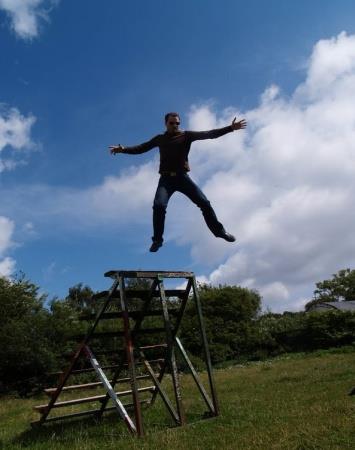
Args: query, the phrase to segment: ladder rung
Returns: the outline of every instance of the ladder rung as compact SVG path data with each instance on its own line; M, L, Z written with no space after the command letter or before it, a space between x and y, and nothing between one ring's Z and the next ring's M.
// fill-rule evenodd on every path
M86 373L94 371L96 369L90 368L84 368L86 369L82 369L72 370L70 374L75 374ZM108 366L105 366L100 369L104 370L111 370L115 369L119 367L118 365L112 365ZM59 372L54 372L47 374L50 376L59 376L63 374L65 372L61 371L57 371Z
M100 320L105 320L110 319L121 318L123 314L121 311L116 311L114 312L108 312L101 315ZM145 313L143 317L159 316L163 316L163 310L152 310ZM142 315L142 311L130 311L128 316L134 319L139 319ZM79 317L79 320L96 320L96 314L86 314ZM169 315L175 316L178 315L179 311L176 307L175 309L169 309Z
M159 363L159 364L165 361L165 359L161 358L157 358L159 359L148 360L149 364L155 364ZM143 365L144 363L140 361L135 363L137 365Z
M94 410L90 410L74 413L58 416L48 418L43 422L45 423L70 418L90 415L95 414L101 412L101 409L92 409ZM109 412L116 410L116 407L112 406L114 407L109 407L105 408L104 413ZM37 421L33 421L31 422L31 426L35 426L44 423L39 420ZM150 403L150 399L143 399L145 400L140 400L139 403L144 404ZM135 405L132 403L123 404L124 409L125 408L129 408Z
M127 299L134 298L141 298L146 299L150 294L150 293L149 289L145 290L129 290L129 289L124 291ZM167 289L164 291L166 297L176 297L181 299L186 297L186 290L176 289ZM155 290L152 294L153 299L154 298L160 298L160 292L159 290Z
M157 348L166 348L167 346L167 344L165 343L161 344L159 344L144 346L138 347L142 350L152 349Z
M83 389L96 387L102 385L102 382L92 382L94 383L89 383L77 385L72 385L63 387L62 390L62 391L66 391L78 389ZM58 388L48 388L44 389L44 391L46 394L50 395L58 390L56 389Z
M96 357L105 355L109 355L116 356L120 354L124 351L123 347L122 349L118 349L102 350L93 351L93 352Z
M106 394L102 395L99 395L85 398L69 400L56 403L52 404L52 408L56 408L75 405L85 403L98 401L102 400L106 398ZM144 392L148 391L153 392L156 390L155 386L150 386L146 387L140 388L139 387L138 392ZM132 394L132 390L128 390L126 391L116 392L117 397L126 396ZM32 408L39 412L43 411L47 409L48 405L39 405Z
M69 374L72 375L83 373L87 373L96 370L92 368L87 368L85 369L74 370ZM121 367L118 365L111 365L109 366L105 366L100 369L104 370L111 370ZM151 364L164 362L164 359L160 358L159 359L155 359L147 361ZM63 371L59 371L57 372L53 372L48 374L48 376L59 376L65 373ZM138 361L134 363L136 364L134 365L141 365L144 363L140 361ZM166 344L162 344L157 347L166 346ZM128 365L126 362L124 365L126 368ZM153 346L147 346L150 348ZM144 349L144 346L140 348Z
M94 333L91 337L91 339L119 337L123 337L124 335L124 331L109 331L107 332L98 332ZM136 331L132 330L131 334L135 335L142 334L148 334L161 333L166 331L165 328L161 327L159 328L154 328L140 329ZM87 336L82 335L78 335L73 337L73 339L82 340Z
M160 294L159 290L155 290L151 295L149 288L145 289L125 289L125 295L127 299L137 298L140 299L145 299L150 295L154 298L159 298ZM181 299L186 296L186 291L181 289L166 289L165 292L166 297L176 297ZM98 300L102 298L108 297L109 291L102 291L92 296L92 300ZM118 291L113 293L111 298L120 298L120 295Z
M67 391L79 389L86 389L93 388L99 386L103 384L100 380L99 382L85 383L87 384L72 385L66 386L62 388L63 391ZM44 389L44 392L49 395L57 391L57 390L56 386L55 388L50 388ZM135 377L138 380L147 379L151 378L150 375L140 375ZM128 382L132 379L128 377L126 378L119 379L115 382L117 383L121 383ZM112 383L112 380L109 380L110 383Z

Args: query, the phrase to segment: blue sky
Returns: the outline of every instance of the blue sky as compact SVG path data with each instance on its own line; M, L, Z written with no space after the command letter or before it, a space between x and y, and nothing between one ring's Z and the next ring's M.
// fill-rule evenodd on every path
M265 306L274 310L299 309L312 295L314 284L342 268L354 266L353 217L349 213L353 191L352 150L353 119L351 108L341 123L347 122L346 134L337 125L329 138L327 108L333 104L335 119L345 112L344 101L353 95L354 1L210 1L149 2L87 1L0 0L0 269L5 276L21 270L51 296L65 296L69 287L81 281L98 290L108 286L102 273L113 268L193 270L204 282L242 284L261 291ZM163 115L169 110L180 111L184 128L206 129L229 124L235 114L248 119L249 129L213 142L196 143L192 150L192 176L208 195L228 230L237 236L238 244L227 244L209 234L198 211L183 197L174 196L168 210L166 244L156 255L148 252L151 234L151 206L158 177L157 150L139 156L123 155L111 157L106 147L112 143L137 144L164 130ZM312 161L313 150L321 147L326 159ZM341 226L333 217L345 211L347 219ZM322 79L335 72L321 93ZM301 133L291 136L297 126ZM335 236L343 238L338 246ZM318 172L308 169L314 164Z

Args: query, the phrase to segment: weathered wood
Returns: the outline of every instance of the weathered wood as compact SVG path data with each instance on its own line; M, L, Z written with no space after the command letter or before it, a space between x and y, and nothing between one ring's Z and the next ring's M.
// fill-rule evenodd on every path
M105 398L105 395L98 395L96 396L88 397L79 399L67 400L68 401L57 402L52 405L52 408L56 408L75 405L84 403L93 402L99 401ZM138 392L148 392L146 391L152 392L156 389L155 386L150 386L146 387L140 388L139 387ZM132 390L128 390L127 391L115 392L118 397L126 396L132 394ZM40 412L47 409L48 405L44 405L34 406L33 409Z
M140 346L140 349L145 350L153 349L158 348L166 348L167 346L166 342L161 344L150 345L144 346Z
M126 289L127 299L146 299L150 294L148 290L142 289ZM165 292L167 297L171 297L182 298L186 290L178 289L169 289ZM93 295L91 300L98 300L103 299L107 296L109 291L103 291ZM154 298L159 298L159 290L154 290L150 296ZM118 292L113 294L112 298L119 298Z
M97 332L92 335L92 339L110 338L119 337L123 337L124 335L124 331L108 331L106 332ZM132 335L145 334L150 334L161 333L165 332L165 328L160 327L162 328L152 328L142 329L138 331L132 331ZM81 341L84 337L83 335L79 335L77 336L73 336L73 339L77 339L75 340Z
M73 375L77 374L93 372L95 370L92 368L85 368L87 369L82 369L74 370L70 373ZM159 359L154 359L149 361L149 363L154 364L159 364L165 361L164 360L163 358L157 358ZM105 366L101 368L104 370L113 370L118 368L118 365L109 365L111 366ZM59 371L57 372L53 372L47 375L54 376L59 376L63 374L65 372ZM167 344L160 344L162 345L152 346L148 346L148 348L163 347L167 346L165 345ZM143 365L143 363L144 362L138 361L134 364L139 365ZM125 367L127 367L127 364L124 364ZM114 352L111 353L114 354Z
M60 420L72 418L77 417L92 415L96 415L101 410L99 409L93 409L91 410L83 411L64 415L51 417L47 418L45 422L52 422ZM43 423L39 420L31 422L31 426L34 427L42 424ZM107 407L104 411L105 413L114 411L117 408L113 407ZM144 399L139 402L142 404L147 404L151 403L149 399ZM133 403L126 403L128 404L123 404L124 407L128 409L133 407Z
M100 380L99 382L95 382L82 384L72 385L63 387L62 391L68 391L94 388L100 386L102 386L102 382ZM116 383L126 383L130 381L130 377L125 377L127 378L122 378L117 380ZM56 391L57 388L46 388L48 389L44 389L44 392L49 395ZM137 379L141 380L150 378L150 375L140 375L136 377L138 378Z
M122 312L120 311L116 311L112 312L109 312L105 313L101 316L101 320L111 320L113 319L122 318ZM161 316L161 310L151 310L144 314L144 317ZM129 317L136 320L140 318L143 312L139 311L129 311ZM94 320L96 316L95 314L86 314L79 317L79 320L86 320L84 321ZM174 309L169 309L169 314L174 316L178 315L180 309L176 308Z
M116 270L112 270L105 273L104 276L114 278L120 277L131 278L149 278L153 279L159 276L166 278L188 278L194 276L193 272L189 272L177 271L176 272L170 271L164 271L160 270L156 271L136 271Z

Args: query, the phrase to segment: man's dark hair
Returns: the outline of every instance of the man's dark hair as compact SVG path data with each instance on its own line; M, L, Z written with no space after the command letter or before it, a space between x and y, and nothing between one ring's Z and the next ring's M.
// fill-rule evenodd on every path
M180 120L181 120L179 114L175 112L168 112L170 113L165 114L165 123L167 123L170 117L178 117L179 119Z

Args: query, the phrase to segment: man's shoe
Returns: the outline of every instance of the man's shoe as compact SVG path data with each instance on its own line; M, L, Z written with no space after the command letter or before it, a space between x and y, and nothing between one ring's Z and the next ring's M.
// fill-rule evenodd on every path
M153 242L149 250L151 252L157 252L159 248L163 245L163 242L159 241L153 241Z
M222 232L222 233L217 236L218 237L225 239L228 242L235 242L236 240L236 238L231 234L225 231Z

